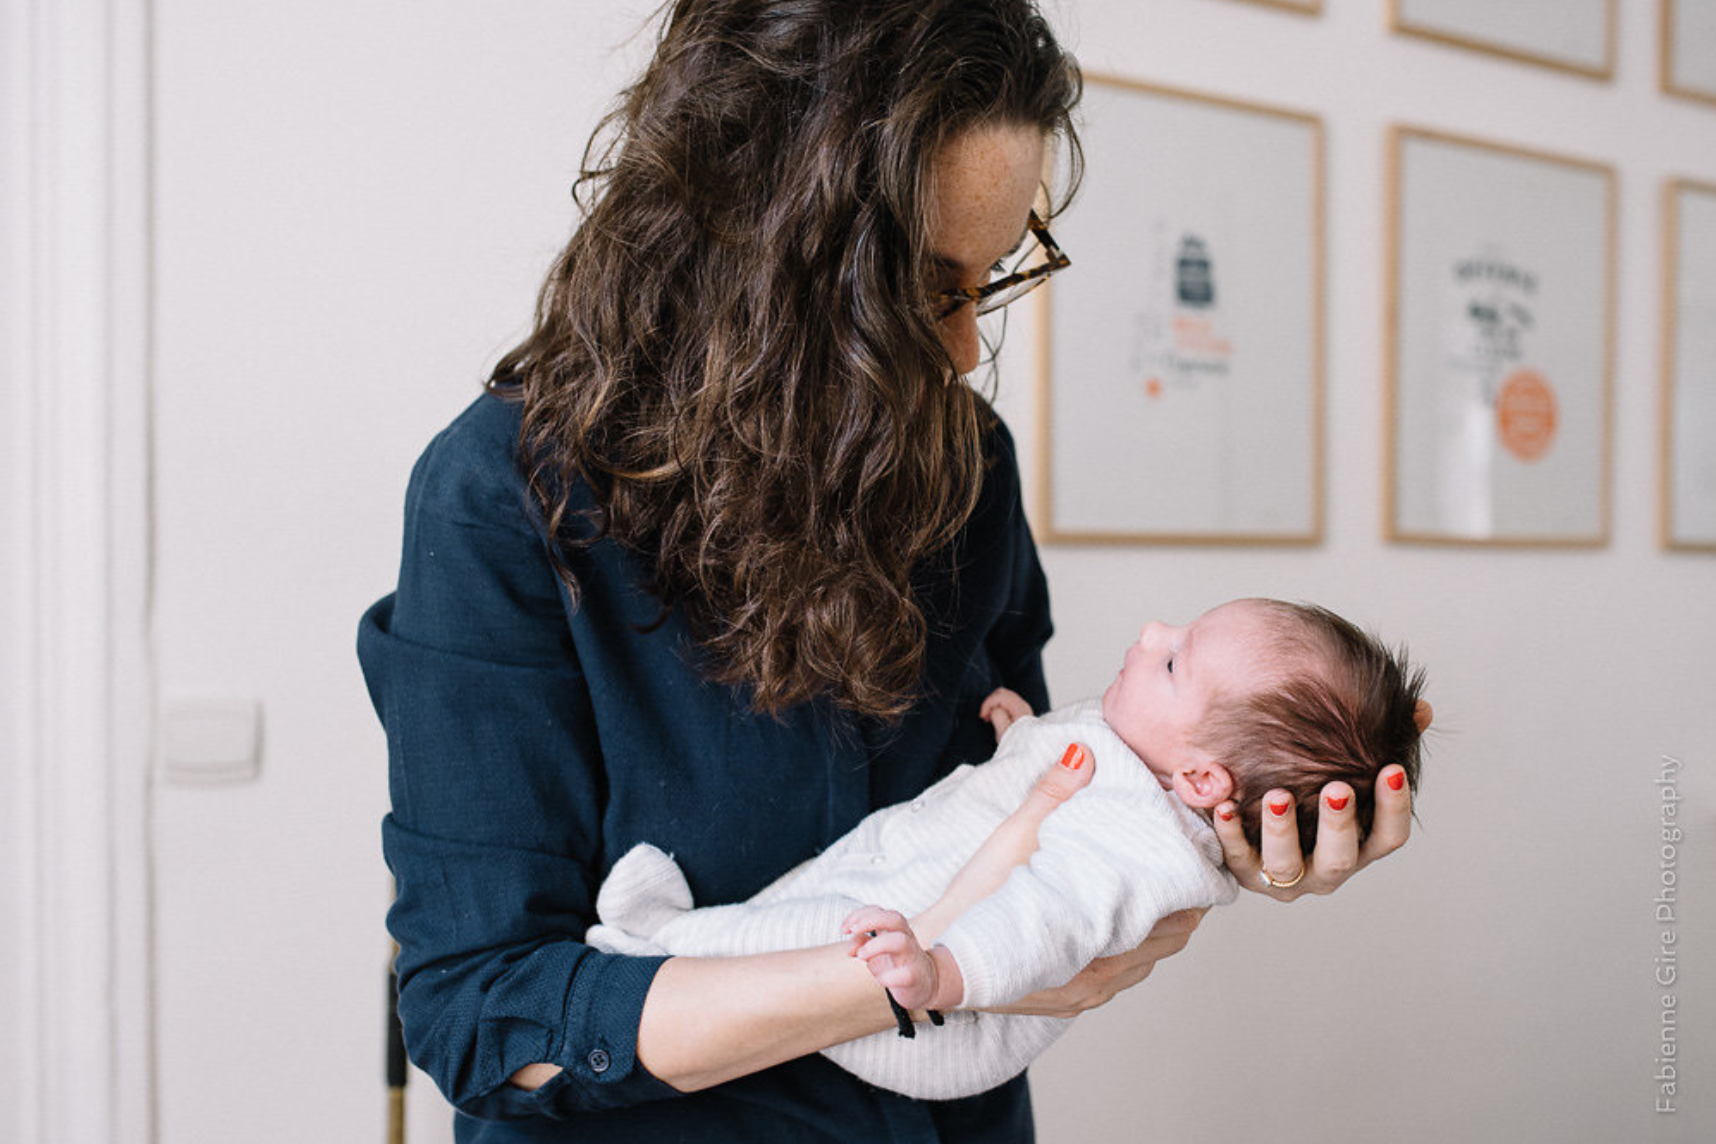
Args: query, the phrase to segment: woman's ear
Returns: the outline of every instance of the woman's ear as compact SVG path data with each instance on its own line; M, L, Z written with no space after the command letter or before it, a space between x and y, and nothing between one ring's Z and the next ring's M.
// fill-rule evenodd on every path
M1234 790L1234 780L1227 768L1210 759L1182 766L1173 773L1172 784L1174 791L1188 806L1204 809L1212 808L1229 798Z

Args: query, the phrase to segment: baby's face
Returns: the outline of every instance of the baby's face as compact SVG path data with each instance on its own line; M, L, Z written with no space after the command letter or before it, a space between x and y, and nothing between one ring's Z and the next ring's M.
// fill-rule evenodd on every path
M1221 693L1244 693L1266 685L1261 665L1272 637L1264 609L1254 601L1238 600L1217 607L1186 626L1171 626L1155 621L1145 625L1138 640L1128 648L1121 670L1102 698L1103 717L1167 787L1174 773L1200 759L1203 754L1193 743L1214 698Z

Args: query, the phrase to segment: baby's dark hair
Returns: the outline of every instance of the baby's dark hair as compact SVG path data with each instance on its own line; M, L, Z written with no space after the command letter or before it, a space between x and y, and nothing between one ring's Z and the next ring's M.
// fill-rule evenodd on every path
M1259 600L1271 615L1282 648L1270 667L1279 682L1250 693L1218 695L1207 713L1198 743L1228 769L1236 785L1232 795L1251 846L1260 847L1262 795L1273 789L1285 789L1294 795L1301 848L1308 855L1315 842L1321 789L1332 780L1343 780L1353 788L1361 840L1369 834L1373 820L1376 776L1387 764L1400 763L1413 790L1419 783L1421 729L1416 716L1426 679L1422 668L1409 665L1404 647L1395 651L1336 614L1318 606Z

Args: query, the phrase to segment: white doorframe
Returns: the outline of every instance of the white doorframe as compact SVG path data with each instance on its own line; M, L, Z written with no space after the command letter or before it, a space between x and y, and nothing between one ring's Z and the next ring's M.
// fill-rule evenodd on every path
M0 348L7 370L0 396L0 524L0 618L4 623L0 801L8 884L0 900L0 1054L11 1099L0 1101L0 1135L8 1139L100 1144L154 1140L152 961L148 821L152 697L151 599L149 6L146 0L5 0L0 9L0 188Z

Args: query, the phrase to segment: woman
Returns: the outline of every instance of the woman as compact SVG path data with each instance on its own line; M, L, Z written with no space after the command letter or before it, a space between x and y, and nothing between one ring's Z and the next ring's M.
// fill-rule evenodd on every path
M1077 167L1070 117L1079 77L1028 0L679 0L669 11L655 56L586 154L584 221L548 277L532 334L499 364L486 394L435 440L412 473L399 589L364 617L359 653L390 743L393 808L383 835L399 894L388 921L400 945L401 1013L411 1054L459 1107L459 1140L1030 1140L1024 1080L964 1101L922 1103L867 1087L811 1053L893 1025L886 997L841 945L725 960L624 958L581 945L602 873L640 840L675 854L699 902L740 901L880 806L908 799L960 763L987 758L994 740L977 707L999 685L1047 707L1039 652L1050 632L1046 587L1021 510L1011 439L981 398L958 379L978 365L977 310L993 265L1044 233L1031 214L1048 142L1061 140ZM1309 866L1284 834L1267 838L1262 859L1236 835L1224 841L1242 878L1266 860L1286 895L1333 888L1355 867L1404 840L1405 794L1387 800L1365 852L1333 811ZM1021 999L1010 1011L1066 1014L1101 1004L1184 944L1196 918L1177 918L1131 955L1095 964L1061 989ZM1034 829L1072 780L1052 776L950 890L951 908L982 893L1034 846Z

